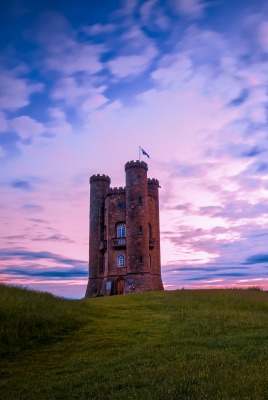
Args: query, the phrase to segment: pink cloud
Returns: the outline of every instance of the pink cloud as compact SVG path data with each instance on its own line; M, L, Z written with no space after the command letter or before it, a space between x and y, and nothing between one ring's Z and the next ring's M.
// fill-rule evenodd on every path
M103 66L99 60L100 55L103 51L103 47L99 45L95 45L83 44L73 41L65 44L65 46L55 49L51 52L45 57L45 63L46 67L50 70L54 70L67 75L71 75L78 72L85 72L89 74L94 74L101 71L103 68Z
M13 118L10 122L11 127L19 134L22 139L37 135L40 135L45 129L44 125L38 122L32 118L26 115L22 115L22 116L15 118Z
M110 23L106 24L98 24L100 23L89 26L84 26L82 29L84 32L91 36L106 34L112 33L113 32L117 29L117 25L115 24Z
M107 65L110 69L113 74L118 78L125 78L129 76L133 76L138 75L145 71L150 65L153 58L157 55L157 49L153 46L148 46L145 51L143 51L141 55L132 55L120 56L108 62Z
M202 17L205 9L208 5L208 3L206 3L201 0L172 0L173 5L176 10L181 14L194 18L198 18Z

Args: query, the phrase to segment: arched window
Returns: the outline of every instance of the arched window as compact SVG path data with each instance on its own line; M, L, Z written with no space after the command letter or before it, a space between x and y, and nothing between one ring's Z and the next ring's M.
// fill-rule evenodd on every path
M117 238L121 238L126 237L126 227L125 223L119 223L116 228L117 236Z
M125 265L125 258L124 254L119 254L117 257L117 266L120 267L124 267Z

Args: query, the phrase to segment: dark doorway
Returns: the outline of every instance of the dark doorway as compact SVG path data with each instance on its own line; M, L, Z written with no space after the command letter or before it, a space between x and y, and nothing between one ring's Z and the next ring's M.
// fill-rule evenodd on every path
M124 293L124 279L119 279L116 283L116 294L118 294L119 295Z

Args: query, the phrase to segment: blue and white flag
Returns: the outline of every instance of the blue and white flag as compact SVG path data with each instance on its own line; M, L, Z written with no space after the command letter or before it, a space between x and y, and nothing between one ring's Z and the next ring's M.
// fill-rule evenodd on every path
M150 158L149 154L142 148L141 147L142 154L145 155L149 158Z

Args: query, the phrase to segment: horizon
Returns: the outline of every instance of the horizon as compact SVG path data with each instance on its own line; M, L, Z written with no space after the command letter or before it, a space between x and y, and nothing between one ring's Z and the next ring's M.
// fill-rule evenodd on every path
M114 2L77 0L74 4L69 0L63 3L51 1L14 0L1 6L0 107L0 219L0 281L7 284L20 285L65 297L76 298L85 296L88 275L89 201L89 177L95 174L105 174L111 178L111 187L125 186L124 166L128 161L140 159L148 164L148 177L159 179L162 278L165 289L243 288L257 286L268 291L268 164L267 160L268 144L267 120L268 116L268 5L264 0L228 2L196 0L118 0ZM139 145L150 157L140 154Z

